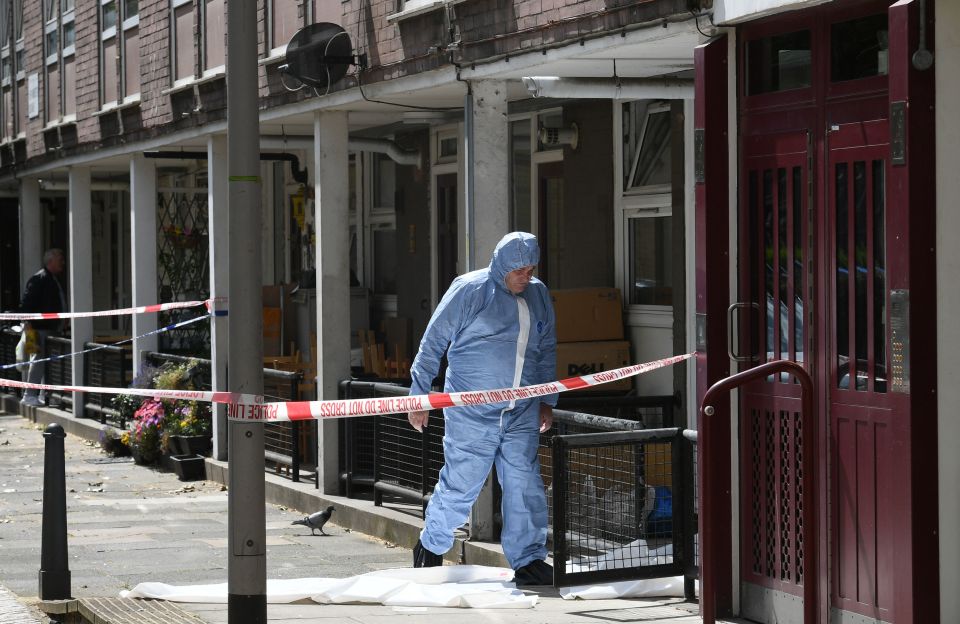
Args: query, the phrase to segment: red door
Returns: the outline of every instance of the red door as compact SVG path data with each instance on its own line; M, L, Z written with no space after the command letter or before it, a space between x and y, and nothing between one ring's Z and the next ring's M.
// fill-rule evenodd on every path
M828 353L827 377L830 444L830 550L834 564L831 579L834 607L891 622L894 579L893 535L897 510L896 493L899 488L894 472L896 448L895 421L910 410L896 378L890 376L890 297L887 254L887 182L889 167L889 130L887 120L834 125L827 135L826 251L824 255L830 276L827 286L831 312L826 333Z
M744 138L741 187L740 252L740 302L741 331L739 359L747 365L782 359L807 362L810 267L809 213L810 141L808 132L790 132ZM784 375L752 383L741 390L741 558L743 582L800 596L806 572L802 555L802 521L800 387L791 377Z

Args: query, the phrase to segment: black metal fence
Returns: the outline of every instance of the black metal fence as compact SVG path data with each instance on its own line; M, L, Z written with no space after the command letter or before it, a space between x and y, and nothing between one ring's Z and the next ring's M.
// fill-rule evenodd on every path
M685 576L688 595L693 596L691 580L696 574L693 462L690 442L679 428L559 435L553 438L553 538L555 583L562 586L631 579Z
M341 479L347 497L354 497L358 486L372 487L375 505L381 505L385 494L420 503L424 506L437 482L440 469L444 463L442 442L444 430L442 410L433 410L424 434L417 433L409 424L405 414L345 419L341 421L341 447L344 451L341 460ZM340 384L340 398L369 398L408 395L409 388L394 384L362 381L345 381Z

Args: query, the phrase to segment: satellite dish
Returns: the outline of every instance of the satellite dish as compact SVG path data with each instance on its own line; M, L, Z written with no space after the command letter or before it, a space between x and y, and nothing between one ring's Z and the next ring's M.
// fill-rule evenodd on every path
M352 43L346 31L337 24L322 22L309 25L295 33L288 44L286 51L286 64L279 68L281 72L291 75L304 84L319 90L329 91L330 86L343 79L349 66L357 64L357 60L353 54Z

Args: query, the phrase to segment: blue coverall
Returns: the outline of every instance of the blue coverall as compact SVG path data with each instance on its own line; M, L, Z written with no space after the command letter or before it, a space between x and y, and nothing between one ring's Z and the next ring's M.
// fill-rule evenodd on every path
M539 248L534 235L518 232L506 235L496 247L489 267L462 275L454 280L431 318L411 369L411 395L428 393L446 350L448 363L444 391L451 392L517 387L553 381L556 375L555 316L547 287L535 277L520 295L512 294L504 281L508 272L539 263ZM445 408L444 465L426 511L425 525L420 537L423 547L438 555L452 548L455 530L464 524L494 462L503 492L501 544L507 560L515 571L533 560L546 558L547 508L537 452L538 448L541 402L554 406L558 398L555 394L527 400L489 405Z

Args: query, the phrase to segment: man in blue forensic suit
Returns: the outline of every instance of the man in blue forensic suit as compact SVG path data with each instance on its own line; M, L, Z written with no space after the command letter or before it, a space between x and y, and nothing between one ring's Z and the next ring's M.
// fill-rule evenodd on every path
M516 231L505 236L496 247L489 267L462 275L454 280L431 318L411 369L411 395L427 394L438 372L442 356L447 352L446 392L454 392L523 386L554 381L556 370L555 316L547 287L532 275L539 260L539 248L535 235ZM551 428L556 395L490 405L445 408L444 465L426 511L425 525L414 551L414 567L442 566L442 555L452 547L455 529L464 524L494 462L503 492L501 545L519 586L552 584L553 568L545 562L547 519L546 499L537 453L540 433ZM409 412L409 423L420 432L427 424L429 411Z

